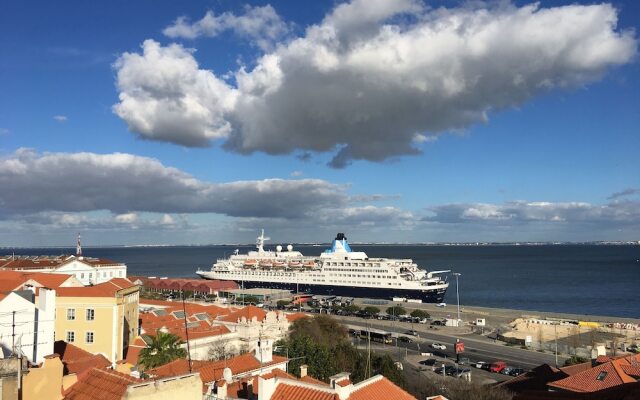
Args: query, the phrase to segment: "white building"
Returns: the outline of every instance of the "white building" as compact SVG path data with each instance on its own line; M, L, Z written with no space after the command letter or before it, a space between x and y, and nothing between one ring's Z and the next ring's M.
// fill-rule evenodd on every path
M37 364L43 361L45 356L53 353L56 297L55 290L40 287L37 302L35 298L35 294L32 290L16 291L5 293L0 293L0 342L1 354L5 359L13 354L19 354L24 356L32 363Z

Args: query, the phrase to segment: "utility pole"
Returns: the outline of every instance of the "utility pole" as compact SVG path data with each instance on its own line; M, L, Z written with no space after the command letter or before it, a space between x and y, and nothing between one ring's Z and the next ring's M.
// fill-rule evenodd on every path
M189 370L190 374L192 371L192 363L190 351L190 347L188 330L187 319L184 290L181 290L181 294L183 306L184 323L185 327L185 333L187 345L187 351Z
M557 324L554 324L555 340L555 361L556 369L558 366L558 353L557 334Z
M460 318L460 309L459 290L458 277L462 274L456 272L452 274L456 277L456 285L457 305L457 321L456 326L459 326Z

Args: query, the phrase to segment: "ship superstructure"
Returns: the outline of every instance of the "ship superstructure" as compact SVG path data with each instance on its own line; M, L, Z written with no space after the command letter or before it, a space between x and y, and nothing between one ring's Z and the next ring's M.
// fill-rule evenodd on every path
M246 288L259 287L284 289L317 294L328 294L355 297L383 298L402 297L421 300L425 302L441 302L449 285L446 279L440 276L450 271L426 271L420 268L410 259L369 258L365 252L352 251L343 233L338 233L331 246L318 256L305 256L290 245L285 250L280 246L276 246L274 251L264 250L265 241L270 239L264 236L264 229L256 242L256 250L241 255L237 250L229 258L217 260L210 271L197 270L197 274L206 279L227 280L234 280Z

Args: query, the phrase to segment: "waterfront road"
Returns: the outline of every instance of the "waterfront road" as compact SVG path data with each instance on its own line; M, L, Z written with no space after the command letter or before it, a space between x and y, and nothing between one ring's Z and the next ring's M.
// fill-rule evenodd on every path
M423 352L432 353L437 356L455 359L454 344L457 338L464 342L465 352L461 356L469 358L473 362L481 361L490 362L499 360L504 361L511 366L523 368L528 370L544 363L554 366L556 362L555 354L538 352L505 345L501 342L496 342L483 336L474 334L463 334L448 331L449 328L441 327L437 330L429 329L428 325L403 323L390 324L385 321L347 317L334 316L346 325L356 327L369 327L390 332L395 336L402 336L413 337L405 332L413 328L418 334L417 340L412 343L397 341L397 346L402 348L406 347L405 353L417 354ZM446 350L437 350L430 347L434 341L446 345ZM558 365L563 365L565 357L558 356Z

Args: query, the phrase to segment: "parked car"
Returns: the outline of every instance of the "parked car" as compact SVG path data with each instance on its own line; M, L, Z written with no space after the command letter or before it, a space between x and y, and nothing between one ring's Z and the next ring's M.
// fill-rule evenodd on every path
M431 347L435 349L442 350L446 350L446 345L436 342L432 344L431 343Z
M457 363L460 365L469 365L471 363L469 358L465 357L460 357Z
M501 372L503 369L507 367L506 363L503 361L496 361L492 363L489 369L489 371L497 373Z
M436 306L439 307L446 307L446 303L442 302L443 303L437 303Z
M468 368L459 368L454 372L453 376L459 378L466 374L470 373L472 371Z
M417 362L422 365L434 367L433 366L436 364L437 360L432 358L430 358Z
M515 377L521 375L525 373L525 370L521 368L512 368L510 372L509 373L510 376L514 376Z
M506 375L510 375L510 372L515 368L508 366L507 366L501 370L500 373Z
M398 341L403 342L409 343L413 343L413 339L405 336L400 336L399 338L398 336Z
M404 333L414 336L418 336L418 332L414 330L410 330Z
M472 366L479 369L489 369L487 368L491 365L488 363L483 361L479 361L475 363L471 365Z

